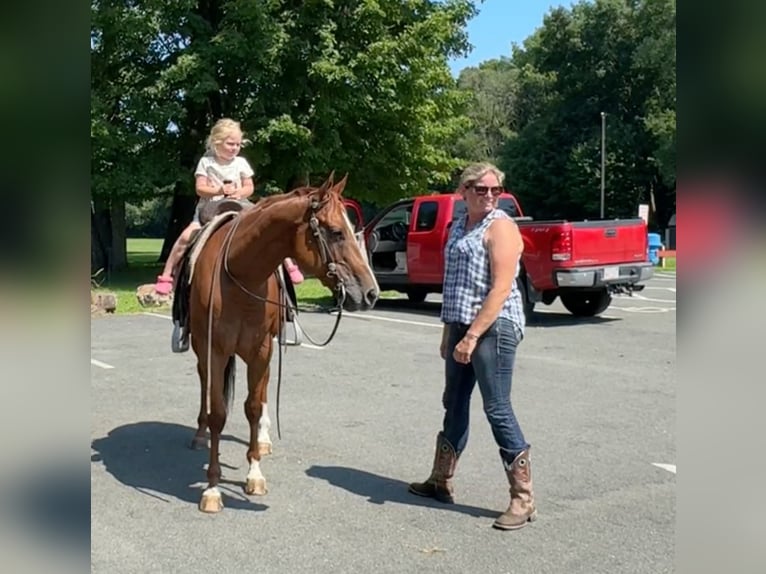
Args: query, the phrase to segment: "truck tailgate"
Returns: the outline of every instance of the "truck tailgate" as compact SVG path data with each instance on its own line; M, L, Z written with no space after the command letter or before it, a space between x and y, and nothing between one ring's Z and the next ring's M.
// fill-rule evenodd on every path
M623 219L610 221L588 221L571 223L572 233L572 257L567 266L579 266L624 263L645 261L647 257L647 232L645 222L641 219Z

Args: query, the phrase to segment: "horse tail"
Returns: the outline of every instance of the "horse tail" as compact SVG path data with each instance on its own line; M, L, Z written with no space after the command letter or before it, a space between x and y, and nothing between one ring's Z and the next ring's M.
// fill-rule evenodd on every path
M236 373L236 359L234 355L229 357L229 358L224 371L224 386L223 390L224 394L225 405L227 416L232 410L234 397Z

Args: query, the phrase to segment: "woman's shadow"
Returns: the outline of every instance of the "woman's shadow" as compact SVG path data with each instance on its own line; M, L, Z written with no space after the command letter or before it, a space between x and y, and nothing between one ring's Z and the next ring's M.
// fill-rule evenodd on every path
M403 481L352 468L333 466L319 466L315 465L306 470L306 474L311 477L325 480L332 485L343 489L360 496L366 497L370 503L379 505L389 502L444 510L457 512L480 518L496 518L502 512L461 504L443 504L431 499L418 496L408 492L408 485Z
M204 467L209 461L209 450L190 450L189 445L196 429L176 424L150 421L119 426L109 432L107 436L92 441L91 464L103 464L107 472L120 482L148 496L168 502L173 498L197 505L207 481ZM219 485L224 496L225 507L246 510L266 510L268 506L250 501L243 493L240 482L222 479ZM222 435L222 439L244 443L239 439L230 435ZM232 467L221 463L224 472Z

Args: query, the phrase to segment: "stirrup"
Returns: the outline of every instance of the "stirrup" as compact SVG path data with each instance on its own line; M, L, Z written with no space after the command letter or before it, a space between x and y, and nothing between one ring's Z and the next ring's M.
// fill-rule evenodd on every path
M303 333L298 323L296 322L285 322L281 331L279 341L281 344L289 346L301 346L303 339ZM287 335L287 325L293 325L293 332L294 336L290 339Z
M179 320L173 320L174 325L171 340L171 348L174 353L181 353L187 351L189 348L189 336L181 326Z

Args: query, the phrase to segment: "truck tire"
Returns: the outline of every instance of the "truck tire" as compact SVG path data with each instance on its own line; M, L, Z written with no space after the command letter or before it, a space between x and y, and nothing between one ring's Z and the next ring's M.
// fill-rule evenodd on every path
M531 322L533 315L535 306L535 302L529 300L526 280L525 276L520 275L517 279L517 284L521 294L524 313L526 322Z
M561 301L565 308L574 315L580 317L591 317L600 314L608 308L612 300L611 294L605 289L597 291L560 293Z
M425 289L417 288L409 288L406 292L408 298L410 302L417 303L423 303L427 297L428 293Z

